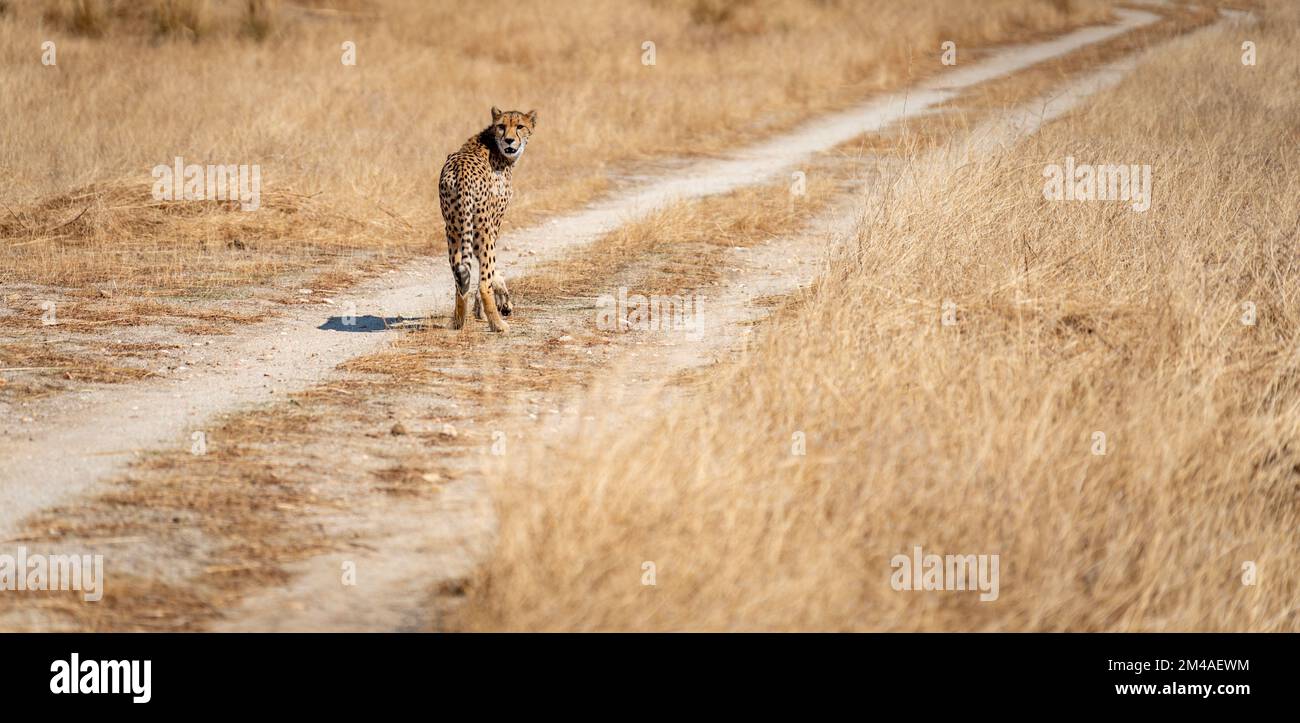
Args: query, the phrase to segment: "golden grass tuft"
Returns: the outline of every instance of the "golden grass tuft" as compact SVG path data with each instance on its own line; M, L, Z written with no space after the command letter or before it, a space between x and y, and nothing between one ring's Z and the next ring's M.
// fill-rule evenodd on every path
M105 0L69 0L68 26L71 31L77 34L93 37L102 36L105 32L107 24L107 10Z
M329 262L335 278L368 258L380 258L390 248L413 245L415 237L410 229L392 218L362 220L347 216L315 196L285 189L263 192L259 212L241 212L237 202L214 200L175 202L154 200L147 185L118 182L97 184L49 198L22 209L9 208L0 223L0 237L11 239L0 259L0 282L76 287L102 283L141 292L227 296L258 284L269 284ZM390 240L386 243L375 241L377 235Z
M257 41L264 41L270 37L276 29L278 15L280 11L278 0L246 0L243 21L243 27L245 34Z
M210 20L207 0L155 0L154 17L155 28L159 35L184 38L197 41L208 31Z
M55 378L74 382L121 383L140 380L154 376L150 369L139 366L127 366L111 362L103 357L120 355L131 356L156 349L140 349L118 350L116 354L97 354L73 353L44 344L16 342L0 344L0 372L10 373L42 371ZM30 394L52 388L57 385L28 381L30 388L25 390ZM8 395L15 395L20 390L17 384L5 390Z

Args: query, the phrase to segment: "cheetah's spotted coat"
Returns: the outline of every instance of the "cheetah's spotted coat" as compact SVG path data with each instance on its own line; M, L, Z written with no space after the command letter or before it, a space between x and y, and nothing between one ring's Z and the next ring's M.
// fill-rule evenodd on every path
M474 315L480 319L484 313L492 331L505 332L509 327L501 317L511 314L510 295L504 281L495 268L495 245L503 217L513 193L511 178L513 166L523 154L536 122L536 112L502 111L493 106L491 125L471 138L457 151L449 156L441 171L439 183L440 205L446 228L449 259L455 282L456 303L451 327L459 330L464 325L471 281L469 256L471 248L479 268L479 286Z

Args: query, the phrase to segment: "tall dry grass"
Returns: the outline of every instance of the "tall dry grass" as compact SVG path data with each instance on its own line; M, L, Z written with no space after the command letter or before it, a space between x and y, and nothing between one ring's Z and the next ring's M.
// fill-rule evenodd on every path
M715 368L702 390L668 409L644 404L586 411L598 418L555 445L511 453L495 484L500 530L495 553L471 588L457 625L470 630L1300 630L1300 309L1296 235L1300 228L1300 103L1292 80L1300 75L1300 11L1274 1L1249 34L1266 53L1256 68L1240 64L1242 30L1206 31L1156 53L1117 89L997 159L876 192L871 213L835 256L819 285L771 324L743 359ZM1140 215L1120 203L1055 203L1044 200L1042 169L1070 155L1083 161L1152 164L1155 205ZM1000 598L980 603L976 593L893 591L890 558L918 545L931 554L1000 554ZM956 325L941 324L944 300L957 304ZM792 454L792 435L806 434L806 456ZM644 562L656 564L656 585L642 585ZM1258 311L1254 326L1241 323L1246 301ZM1242 584L1247 562L1258 571L1255 585ZM1096 431L1105 433L1105 455L1094 455Z
M96 230L130 227L131 206L113 212L90 203L85 235L31 233L59 225L78 212L83 191L107 186L145 196L152 168L180 155L190 162L260 164L264 190L313 195L332 215L303 214L297 227L317 225L321 233L276 233L256 248L301 249L310 263L326 262L308 252L327 250L425 251L441 234L433 180L445 155L486 124L491 105L540 110L538 134L516 179L519 192L507 224L532 222L545 212L571 207L610 187L621 173L644 159L725 151L802 119L934 70L941 38L972 46L1023 38L1105 18L1109 0L1081 0L1065 5L1047 0L921 0L917 2L766 0L721 4L705 0L638 0L634 2L348 2L278 3L263 2L55 0L22 4L0 18L0 165L9 180L3 234L22 242L0 246L0 281L77 285L103 282L170 289L168 277L141 273L134 259L189 249L242 234L234 214L219 208L127 235ZM39 48L45 40L57 41L58 66L43 67ZM342 65L344 41L356 43L357 66ZM656 43L656 65L642 65L644 42ZM220 257L202 251L193 257L220 264ZM68 212L41 216L52 205Z

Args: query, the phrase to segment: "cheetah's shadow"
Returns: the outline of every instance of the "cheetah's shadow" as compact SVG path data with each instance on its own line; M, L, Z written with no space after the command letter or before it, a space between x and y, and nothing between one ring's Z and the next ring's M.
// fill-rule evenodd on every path
M347 332L380 332L397 328L402 328L421 323L422 319L407 319L401 316L393 317L383 317L371 315L359 315L354 317L333 316L317 328L321 330Z

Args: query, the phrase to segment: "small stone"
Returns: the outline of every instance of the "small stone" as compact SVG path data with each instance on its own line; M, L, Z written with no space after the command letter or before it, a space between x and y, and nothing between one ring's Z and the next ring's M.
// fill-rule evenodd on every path
M449 438L456 438L458 435L456 428L452 425L448 423L443 425L440 432L441 436Z
M313 293L311 289L307 288L302 288L298 290L298 294L308 295L312 293Z
M401 436L407 434L407 430L401 422L396 422L391 428L389 433L393 436Z
M422 474L421 478L426 482L432 484L440 484L443 480L442 476L433 472Z

